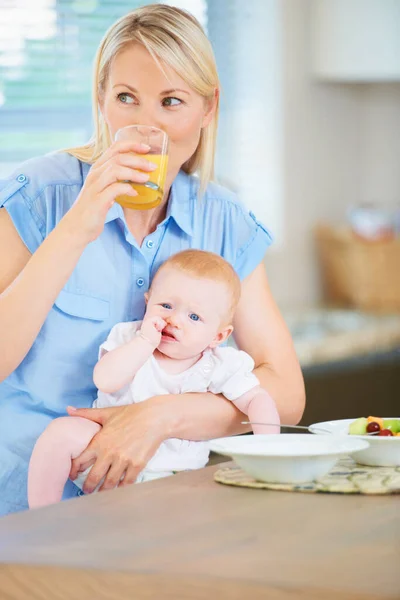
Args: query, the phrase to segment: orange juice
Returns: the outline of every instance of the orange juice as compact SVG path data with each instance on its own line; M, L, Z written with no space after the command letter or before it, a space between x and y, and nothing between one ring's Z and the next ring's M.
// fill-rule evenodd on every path
M157 165L157 169L149 173L150 177L149 181L145 183L131 183L132 187L138 192L137 196L120 195L115 200L121 205L128 208L143 210L154 208L160 204L163 198L168 162L168 154L148 154L144 157Z

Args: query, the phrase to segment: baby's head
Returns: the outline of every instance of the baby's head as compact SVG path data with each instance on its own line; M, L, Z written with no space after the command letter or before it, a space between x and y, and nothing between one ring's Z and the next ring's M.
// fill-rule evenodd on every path
M172 256L161 265L156 274L146 297L147 305L146 316L161 316L167 323L158 349L165 354L174 358L188 358L200 353L207 348L213 348L225 341L233 330L232 322L234 313L240 298L240 280L231 265L217 254L200 250L185 250Z

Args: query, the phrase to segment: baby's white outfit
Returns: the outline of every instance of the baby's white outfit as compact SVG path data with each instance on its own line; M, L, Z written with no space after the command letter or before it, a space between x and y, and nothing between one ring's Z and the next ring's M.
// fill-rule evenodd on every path
M254 361L248 354L231 347L219 347L205 350L200 359L190 368L179 374L170 374L164 371L153 354L142 366L129 384L117 392L109 394L99 391L97 398L93 404L94 408L112 407L142 402L154 396L165 394L182 394L188 392L205 392L220 393L230 400L235 400L259 384L259 379L251 372L254 368ZM197 469L205 466L209 456L208 442L200 441L192 441L172 438L164 441L139 476L137 482L145 481L170 475L177 471ZM105 342L100 346L99 358L105 353L129 342L141 327L142 321L120 323L114 326ZM90 469L88 469L73 482L81 488Z

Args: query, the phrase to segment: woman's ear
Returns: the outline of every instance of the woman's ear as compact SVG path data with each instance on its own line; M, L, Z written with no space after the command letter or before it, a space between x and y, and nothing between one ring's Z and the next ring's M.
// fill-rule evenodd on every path
M233 326L229 325L217 333L217 334L213 340L209 345L208 347L210 348L214 348L216 347L228 339L228 338L231 334L233 330Z
M202 121L202 128L207 127L210 123L212 119L218 105L219 97L219 90L220 89L216 88L212 97L207 99L206 100L206 111Z

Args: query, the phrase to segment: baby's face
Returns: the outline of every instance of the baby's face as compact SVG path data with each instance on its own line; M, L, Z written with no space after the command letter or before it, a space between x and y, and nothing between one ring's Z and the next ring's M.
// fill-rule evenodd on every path
M227 322L231 299L228 287L221 282L216 282L209 279L201 279L190 276L177 269L167 267L156 276L149 293L146 316L159 316L165 320L167 325L163 332L161 342L158 348L161 352L172 358L181 359L193 357L202 352L209 347L214 347L226 339L232 329Z

